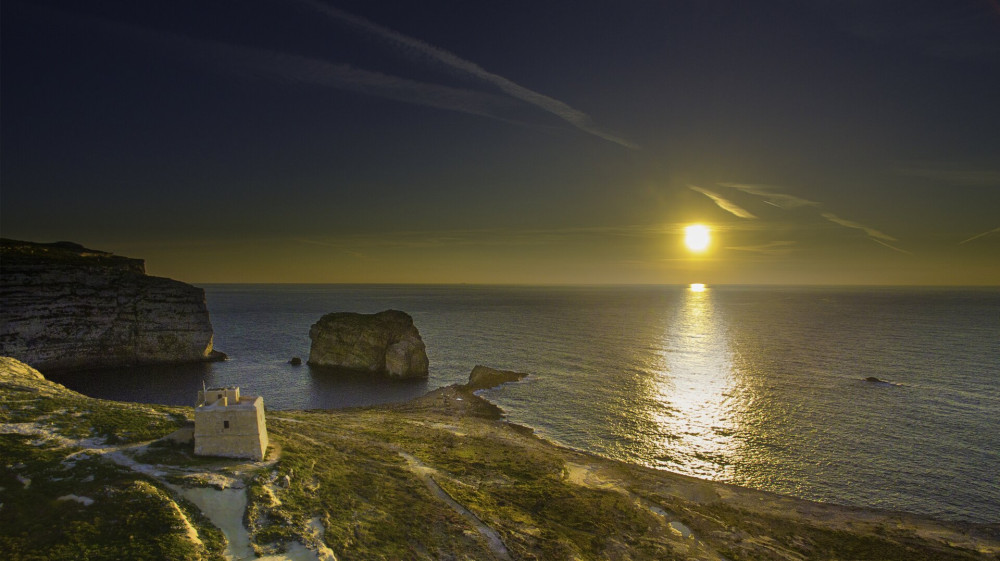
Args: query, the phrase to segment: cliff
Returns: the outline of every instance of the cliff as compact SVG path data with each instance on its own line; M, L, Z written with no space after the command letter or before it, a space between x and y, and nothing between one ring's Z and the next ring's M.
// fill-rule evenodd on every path
M1000 554L1000 526L942 522L914 515L820 504L627 464L560 447L536 436L530 429L502 421L502 411L463 386L444 387L409 403L343 410L267 412L272 446L266 462L194 457L190 446L158 440L184 426L192 408L110 402L88 398L51 382L16 361L0 358L0 547L5 559L139 559L218 560L287 552L273 559L675 560L821 560L836 559L920 561L996 560Z
M310 328L311 343L309 365L332 367L383 374L399 378L418 378L428 376L428 360L424 344L410 315L397 310L388 310L374 314L364 314L343 312L326 314Z
M144 363L220 360L226 356L212 349L213 332L202 289L175 280L145 275L144 261L114 255L66 242L44 244L3 239L0 244L0 354L15 357L43 371L130 365Z

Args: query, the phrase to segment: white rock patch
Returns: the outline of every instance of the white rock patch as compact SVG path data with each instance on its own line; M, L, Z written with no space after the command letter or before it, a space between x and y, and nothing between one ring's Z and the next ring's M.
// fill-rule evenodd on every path
M58 497L57 500L62 501L75 501L84 505L85 506L89 506L94 503L94 499L84 496L78 496L74 494L71 494Z

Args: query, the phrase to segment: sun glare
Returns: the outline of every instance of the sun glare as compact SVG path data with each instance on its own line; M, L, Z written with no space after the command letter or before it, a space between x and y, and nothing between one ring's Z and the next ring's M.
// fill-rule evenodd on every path
M710 231L708 227L700 224L695 224L685 228L685 243L688 249L695 252L701 252L707 249L711 240L710 235Z
M690 284L689 289L693 292L704 292L706 288L704 283L694 283Z

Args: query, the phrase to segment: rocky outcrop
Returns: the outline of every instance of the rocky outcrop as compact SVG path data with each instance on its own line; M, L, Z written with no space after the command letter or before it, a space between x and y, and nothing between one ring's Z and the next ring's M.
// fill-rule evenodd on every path
M146 276L143 260L118 256L66 242L43 244L3 239L0 245L0 354L15 357L42 371L64 370L152 363L192 362L224 359L225 355L212 349L213 332L202 289L171 279Z
M489 389L500 385L504 383L518 381L526 377L528 374L511 371L495 369L481 365L476 365L471 372L466 387L472 390Z
M310 328L311 347L308 365L334 367L351 370L378 373L399 378L418 378L428 376L428 360L424 344L410 315L398 310L388 310L374 314L364 314L343 312L326 314Z

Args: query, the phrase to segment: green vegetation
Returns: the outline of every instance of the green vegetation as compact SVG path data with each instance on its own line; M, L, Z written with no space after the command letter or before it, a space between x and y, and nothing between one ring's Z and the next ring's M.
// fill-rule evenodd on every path
M908 515L855 510L807 502L703 481L599 458L548 444L527 429L503 422L500 410L461 387L444 388L407 404L323 412L268 412L268 432L280 459L260 464L193 456L190 445L154 440L186 424L190 409L108 402L86 398L48 381L0 375L0 459L0 550L10 559L222 559L226 537L190 503L180 498L169 485L218 486L244 480L248 502L244 520L257 553L283 552L298 541L314 549L328 547L340 559L387 559L648 560L694 559L742 561L772 559L945 560L998 559L1000 527L948 524ZM138 472L127 468L133 461L144 465ZM163 472L147 476L154 465Z
M155 480L106 460L100 454L86 451L81 444L89 446L131 443L159 438L175 430L186 421L182 408L126 404L90 399L44 380L0 378L0 422L18 426L25 434L0 434L0 551L10 560L222 559L226 539L194 506L179 498ZM198 540L191 540L188 523L197 531Z
M183 426L186 419L178 410L183 408L149 405L131 404L98 400L72 394L68 397L54 396L39 396L34 399L23 399L10 403L0 411L0 422L20 423L34 421L42 421L57 431L59 435L74 439L96 437L108 444L120 444L149 441L163 436Z
M726 557L734 561L744 560L773 559L768 550L762 550L758 545L766 540L773 543L769 550L783 549L808 559L840 559L886 561L953 561L983 558L974 551L950 546L944 543L929 543L910 531L878 529L871 533L826 528L804 521L752 511L723 504L713 504L703 509L708 516L700 518L696 524L705 535L712 535L713 530L724 535L735 530L747 537L736 541L727 536L727 543L720 543L720 550L725 551Z
M7 462L16 457L17 463L3 466L0 476L0 502L0 551L4 551L7 559L71 560L86 559L221 559L225 538L192 506L173 498L154 481L94 456L85 454L73 455L80 450L36 442L34 437L15 435L0 435L0 456ZM197 529L203 546L189 539L181 511Z
M406 405L327 412L271 412L269 419L270 438L283 447L282 458L271 471L260 475L249 490L251 535L260 544L281 544L308 535L308 520L318 517L326 528L325 542L339 558L365 559L500 558L477 528L477 520L500 536L508 556L515 559L731 559L984 559L996 554L996 539L990 554L940 541L937 526L925 533L886 528L888 514L871 522L856 521L848 510L829 507L840 516L814 519L788 511L781 502L795 500L729 487L732 499L723 500L714 484L589 456L550 445L523 428L503 423L495 408L460 388L445 388ZM463 516L430 491L426 477L476 517ZM686 537L670 523L685 525L694 535Z

